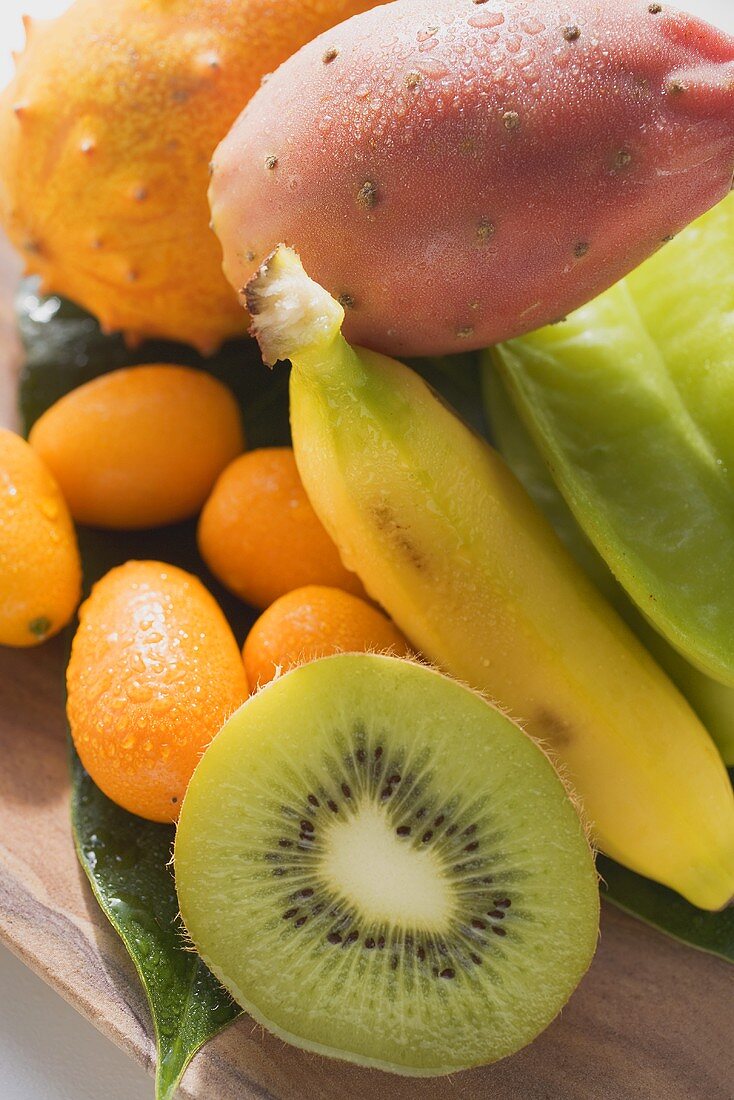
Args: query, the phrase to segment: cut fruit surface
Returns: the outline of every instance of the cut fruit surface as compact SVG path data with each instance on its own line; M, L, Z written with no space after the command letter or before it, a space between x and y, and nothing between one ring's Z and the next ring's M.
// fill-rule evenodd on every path
M184 801L174 850L177 886L184 924L205 961L243 1007L270 1030L300 1047L401 1073L439 1074L494 1061L523 1047L555 1017L589 965L598 935L598 893L592 855L576 811L547 757L514 723L470 690L423 666L388 656L343 654L303 665L270 684L232 716L201 759Z

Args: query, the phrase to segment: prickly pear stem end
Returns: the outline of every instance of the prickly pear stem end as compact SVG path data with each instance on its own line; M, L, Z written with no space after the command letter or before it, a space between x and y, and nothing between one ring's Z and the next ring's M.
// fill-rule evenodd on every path
M339 334L344 317L344 309L329 293L307 275L296 251L281 243L265 260L244 288L245 301L252 320L250 332L257 340L265 363L272 366L278 360L295 358L311 349L324 348Z

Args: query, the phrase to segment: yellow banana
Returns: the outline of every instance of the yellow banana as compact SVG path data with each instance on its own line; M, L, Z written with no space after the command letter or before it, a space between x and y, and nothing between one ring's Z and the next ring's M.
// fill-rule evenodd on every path
M717 749L689 706L627 627L586 578L501 458L472 433L409 368L385 356L349 346L341 335L342 307L306 275L295 252L280 246L252 279L246 291L254 329L266 361L291 358L291 418L297 465L315 510L339 547L346 565L358 572L370 594L384 606L414 645L446 671L496 700L549 748L579 793L599 847L620 862L675 889L699 907L721 908L734 895L734 795Z

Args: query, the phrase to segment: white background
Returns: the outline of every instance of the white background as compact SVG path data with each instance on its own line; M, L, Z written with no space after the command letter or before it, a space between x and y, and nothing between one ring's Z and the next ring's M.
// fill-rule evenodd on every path
M152 1100L152 1082L146 1075L19 962L5 948L0 947L0 1100L116 1100ZM9 51L20 49L24 40L20 15L24 12L41 17L54 16L68 6L68 0L0 0L0 88L10 77L13 68ZM734 0L680 0L680 5L734 33Z

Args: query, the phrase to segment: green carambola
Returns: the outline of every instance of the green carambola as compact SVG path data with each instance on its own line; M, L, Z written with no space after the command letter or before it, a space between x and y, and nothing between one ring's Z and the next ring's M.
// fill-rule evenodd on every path
M187 950L182 933L170 861L174 828L143 820L116 806L92 783L72 747L72 826L77 855L99 905L124 943L141 980L149 1002L157 1047L156 1100L171 1100L178 1091L178 1085L187 1064L199 1048L237 1016L240 1011L194 951Z
M524 420L580 526L645 616L690 662L721 683L734 685L734 390L734 194L695 223L622 282L560 323L497 347L492 354Z

